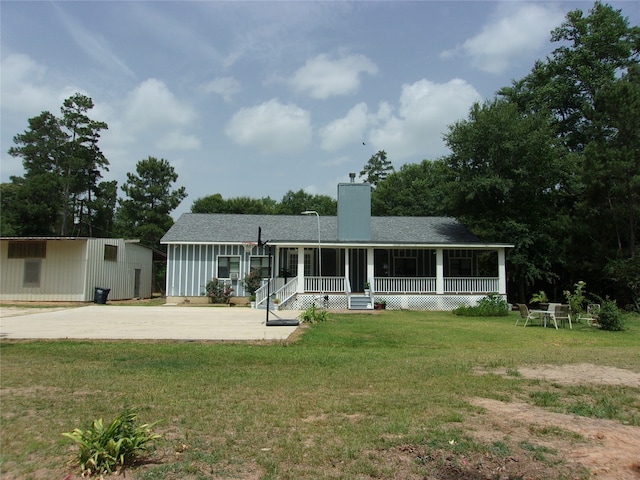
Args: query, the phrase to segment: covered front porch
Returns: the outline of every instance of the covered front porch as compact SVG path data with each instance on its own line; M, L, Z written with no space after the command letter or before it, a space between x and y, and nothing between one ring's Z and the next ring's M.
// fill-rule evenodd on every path
M462 305L473 304L488 293L498 293L506 296L506 273L504 248L487 246L477 247L461 246L457 248L442 247L424 248L396 246L384 247L323 247L320 251L317 247L301 246L276 246L272 259L272 280L256 292L256 303L264 306L270 293L270 304L275 301L280 309L303 309L313 304L333 309L373 309L376 302L384 302L389 309L447 310Z

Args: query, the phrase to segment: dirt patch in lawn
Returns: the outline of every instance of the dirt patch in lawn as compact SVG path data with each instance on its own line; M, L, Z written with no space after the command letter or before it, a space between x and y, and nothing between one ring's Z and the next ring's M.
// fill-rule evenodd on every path
M370 457L377 466L395 472L393 477L409 480L500 480L523 479L532 480L561 479L640 480L640 427L621 424L616 421L559 413L518 400L506 401L484 398L473 398L468 401L479 410L475 413L465 416L463 424L451 424L451 439L442 445L405 445L371 453ZM640 374L629 370L589 364L545 366L517 369L517 376L566 386L583 385L618 385L640 389ZM513 377L514 372L504 370L477 370L478 374L496 374ZM459 429L464 431L462 439L457 437Z
M538 457L540 452L550 461L552 452L557 452L553 457L570 467L573 473L565 478L578 478L578 472L585 468L589 470L591 478L603 480L623 480L640 479L640 427L621 424L617 421L551 412L547 409L518 401L506 402L484 398L476 398L469 400L473 405L481 408L484 412L473 417L471 422L465 423L474 437L485 442L495 442L507 439L509 443L518 445ZM640 373L613 367L588 364L554 366L520 367L515 373L521 377L546 381L553 384L569 386L594 384L601 385L617 385L640 389ZM506 376L514 374L504 369L490 372ZM521 478L544 478L544 476L527 476Z
M511 376L515 375L531 379L538 379L557 383L563 385L580 385L589 384L612 385L622 385L636 388L640 388L640 373L614 367L582 363L584 364L552 365L542 365L534 367L519 367L514 372L507 368L491 370L491 371L479 369L475 373L492 373L504 376Z

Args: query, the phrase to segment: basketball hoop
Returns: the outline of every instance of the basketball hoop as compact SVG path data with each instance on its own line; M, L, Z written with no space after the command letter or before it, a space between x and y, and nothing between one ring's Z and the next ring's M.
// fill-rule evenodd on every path
M249 241L243 241L242 244L243 248L244 246L245 253L251 253L253 249L253 248L257 246L257 243Z

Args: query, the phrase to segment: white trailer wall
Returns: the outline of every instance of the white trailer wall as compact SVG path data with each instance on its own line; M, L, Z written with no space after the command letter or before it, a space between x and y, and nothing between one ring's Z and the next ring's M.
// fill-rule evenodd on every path
M152 281L152 250L133 242L111 238L49 238L25 238L1 239L0 244L0 300L35 301L93 301L96 287L110 289L108 300L130 299L134 297L134 293L138 293L140 297L150 297ZM46 242L46 254L41 258L9 258L9 242ZM28 262L39 264L39 282L29 284L25 283L25 266ZM138 270L139 285L136 290L136 270ZM116 256L105 255L107 249Z

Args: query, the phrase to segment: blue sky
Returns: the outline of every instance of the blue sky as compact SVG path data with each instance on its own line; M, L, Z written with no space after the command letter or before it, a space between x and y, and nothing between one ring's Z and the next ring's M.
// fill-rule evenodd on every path
M0 161L2 181L23 173L21 161L7 155L14 135L27 129L27 119L47 109L57 115L63 100L77 91L91 97L95 104L91 117L109 124L99 143L111 164L105 178L123 183L138 161L149 156L168 159L179 175L177 185L186 187L188 196L175 213L187 212L195 199L216 193L226 198L240 196L281 198L289 190L336 196L336 183L347 181L349 172L359 172L373 154L384 149L395 167L447 154L442 135L450 124L466 117L472 103L492 98L498 89L527 74L535 61L551 53L550 30L561 23L568 11L579 8L586 12L594 2L571 1L553 2L495 1L329 2L97 1L75 2L1 1ZM608 2L628 17L632 25L640 25L640 8L637 1Z

